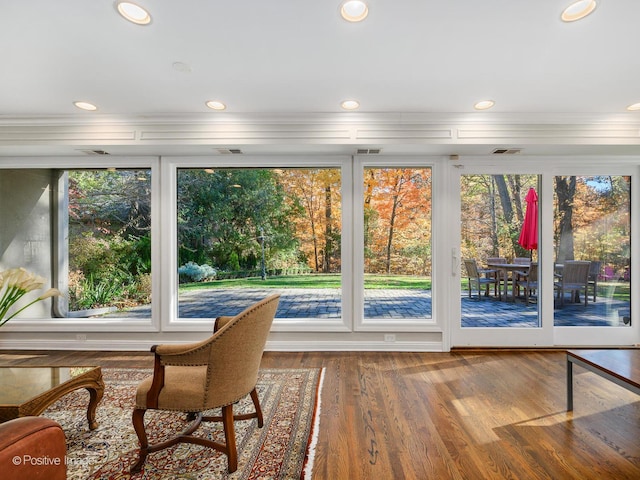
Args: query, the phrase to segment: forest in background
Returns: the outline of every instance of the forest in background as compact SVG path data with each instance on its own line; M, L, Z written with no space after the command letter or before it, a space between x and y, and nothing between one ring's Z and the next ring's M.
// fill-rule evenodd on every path
M340 169L327 168L289 169L227 168L223 169L178 169L177 195L178 271L183 282L294 274L336 274L341 271L342 199ZM70 295L74 310L106 305L130 306L148 302L151 294L150 191L150 170L77 170L68 172ZM431 170L427 168L370 168L364 169L363 200L363 246L366 273L423 277L430 280L432 260L431 243ZM630 247L630 178L622 176L576 177L555 177L554 214L554 255L557 262L569 259L600 260L622 277L628 266ZM538 188L536 175L463 175L461 186L462 255L469 258L536 256L537 252L524 251L517 243L526 210L525 196L529 188Z
M178 169L177 192L178 271L181 282L207 281L243 277L292 274L334 274L341 272L342 198L340 169L283 169L237 168ZM150 295L150 172L146 170L80 170L69 172L69 223L70 291L72 308L81 309L113 304L125 307L147 301ZM364 233L365 272L372 273L427 276L431 274L431 169L393 169L371 168L366 170L363 204L365 214Z
M559 263L569 259L582 260L598 260L611 267L622 278L629 267L630 249L630 176L556 176L554 180L554 260ZM488 257L504 257L510 259L517 257L537 257L537 252L523 249L518 243L526 209L525 197L530 187L538 190L538 175L465 175L461 177L462 221L462 258L474 258L482 261Z

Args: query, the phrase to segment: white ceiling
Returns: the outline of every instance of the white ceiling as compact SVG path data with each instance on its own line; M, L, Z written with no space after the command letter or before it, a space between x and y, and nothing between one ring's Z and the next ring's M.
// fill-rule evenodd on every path
M339 0L138 0L154 17L150 26L139 27L117 16L113 0L0 0L0 43L2 47L0 78L0 126L38 122L94 122L102 118L125 123L155 118L195 116L202 122L257 115L350 115L338 106L343 99L357 99L361 104L359 115L426 114L433 120L444 114L482 115L478 121L492 123L492 115L498 118L585 117L591 125L617 120L639 124L640 112L627 113L625 107L640 100L640 64L638 60L640 0L601 0L596 11L582 21L567 24L560 21L560 12L572 0L369 0L370 16L362 23L352 24L340 19ZM6 136L0 154L41 154L47 145L13 144ZM474 114L473 103L485 99L494 99L497 105L488 113ZM79 111L72 103L78 99L95 103L100 109L94 113ZM205 100L220 99L229 107L223 113L207 109ZM174 153L175 145L155 146L151 153ZM624 154L640 151L635 147L610 145ZM204 146L183 146L177 153L199 152ZM173 68L176 61L188 65L188 72ZM132 154L131 150L111 143L113 149ZM451 153L441 144L433 152Z

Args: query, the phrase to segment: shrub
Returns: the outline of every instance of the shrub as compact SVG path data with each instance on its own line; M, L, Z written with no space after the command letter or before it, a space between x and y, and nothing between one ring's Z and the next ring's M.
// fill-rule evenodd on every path
M115 299L122 297L123 293L123 286L117 282L105 280L97 280L91 275L87 278L82 278L74 290L74 294L72 298L71 310L79 310L96 308L110 306Z
M193 282L200 282L213 279L216 277L216 270L207 264L199 265L194 262L186 262L188 263L178 268L180 283Z

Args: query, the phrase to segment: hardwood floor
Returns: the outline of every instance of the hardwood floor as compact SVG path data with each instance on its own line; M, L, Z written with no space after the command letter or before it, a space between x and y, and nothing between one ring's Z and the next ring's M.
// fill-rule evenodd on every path
M335 480L438 479L640 479L640 397L580 367L574 367L574 412L566 412L566 355L559 351L496 351L490 350L443 353L378 353L360 352L338 353L265 353L262 366L272 368L325 367L319 434L313 478ZM148 353L96 352L38 352L0 351L0 365L25 365L48 364L66 365L99 364L105 367L152 367L152 359Z

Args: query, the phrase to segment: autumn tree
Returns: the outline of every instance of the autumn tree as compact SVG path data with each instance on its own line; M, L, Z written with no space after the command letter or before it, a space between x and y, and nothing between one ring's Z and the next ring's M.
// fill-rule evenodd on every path
M571 232L574 257L557 257L563 261L570 258L585 260L599 260L621 272L628 268L630 249L630 178L626 176L575 176L575 189L571 203ZM563 189L556 193L556 208L555 223L556 245L561 237L560 232L560 222L564 217L561 209L563 197Z
M574 244L573 225L574 199L576 191L576 176L556 176L554 180L557 206L556 211L556 245L557 249L556 258L558 262L563 262L566 260L574 259Z
M340 247L342 226L341 221L341 182L340 169L312 169L278 169L278 175L283 189L286 193L287 202L292 205L300 205L302 214L291 219L295 226L296 237L299 241L299 248L309 265L314 271L326 273L340 271Z
M528 256L529 252L525 250L517 243L524 219L523 197L530 187L536 187L537 175L463 175L461 179L462 212L462 250L463 256L471 258L483 258L500 256L507 257Z
M365 170L364 200L365 248L366 271L372 273L378 272L391 273L417 273L416 268L423 273L430 269L430 233L431 177L429 169L401 169L371 168ZM416 257L422 260L416 262Z

